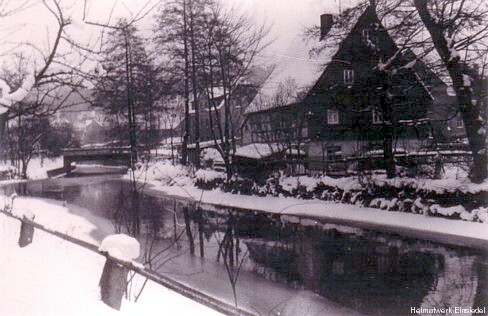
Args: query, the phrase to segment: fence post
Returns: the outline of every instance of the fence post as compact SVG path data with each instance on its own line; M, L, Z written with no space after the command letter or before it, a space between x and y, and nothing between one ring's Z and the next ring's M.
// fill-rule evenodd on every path
M105 254L106 260L100 280L99 284L100 288L102 301L109 306L117 310L120 310L122 299L127 288L128 282L127 280L129 269L125 263L131 264L136 259L140 256L140 244L135 238L122 234L116 234L105 237L98 250Z
M21 221L20 235L19 238L18 243L20 247L24 247L28 245L32 242L34 233L34 227L32 221L30 220L24 215Z
M121 306L121 302L127 286L127 278L129 270L127 267L120 265L107 256L107 257L99 283L101 292L101 298L104 303L113 308L119 310Z

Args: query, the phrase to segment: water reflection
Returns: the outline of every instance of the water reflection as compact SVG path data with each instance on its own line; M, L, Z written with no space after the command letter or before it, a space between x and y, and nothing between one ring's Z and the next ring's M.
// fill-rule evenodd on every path
M226 267L230 283L239 281L239 271L252 272L268 280L283 283L296 290L309 290L340 304L371 315L410 315L410 308L450 307L483 307L487 305L487 255L469 250L388 234L366 231L353 228L282 216L240 211L235 209L218 208L208 205L196 205L190 202L141 194L133 195L128 183L118 180L91 183L85 186L69 180L60 181L17 185L16 189L22 194L41 196L63 200L85 207L102 216L111 219L115 232L125 232L138 237L144 247L143 262L152 269L163 271L168 263L178 258L206 258Z

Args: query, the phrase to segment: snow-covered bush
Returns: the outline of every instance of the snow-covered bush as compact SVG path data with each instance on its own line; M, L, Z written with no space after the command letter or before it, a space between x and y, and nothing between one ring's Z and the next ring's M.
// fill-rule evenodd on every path
M191 175L192 177L190 170L185 167L181 165L174 165L169 161L159 161L155 163L148 165L144 165L136 171L136 179L141 180L148 180L159 181L165 185L180 185L180 186L192 184Z
M14 178L15 176L16 170L13 166L9 165L0 165L0 180L9 180Z
M410 178L403 178L387 179L383 176L374 176L365 181L360 182L357 178L350 177L340 178L333 178L325 176L317 177L302 176L298 177L285 176L281 173L269 178L264 184L259 184L248 179L234 178L229 181L214 178L210 181L204 181L200 176L196 186L203 189L214 189L219 188L226 192L262 196L280 196L304 199L315 199L345 203L381 209L388 211L397 211L462 220L488 222L488 216L486 210L477 211L473 209L480 206L488 208L488 183L478 184L450 178L438 180L427 179L421 180Z

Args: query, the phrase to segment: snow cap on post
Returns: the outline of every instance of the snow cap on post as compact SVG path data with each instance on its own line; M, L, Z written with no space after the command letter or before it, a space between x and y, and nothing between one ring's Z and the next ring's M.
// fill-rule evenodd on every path
M131 262L135 259L139 257L140 251L140 245L138 241L134 238L124 234L115 234L106 237L99 248L100 251L105 252L110 256L116 259L126 262Z

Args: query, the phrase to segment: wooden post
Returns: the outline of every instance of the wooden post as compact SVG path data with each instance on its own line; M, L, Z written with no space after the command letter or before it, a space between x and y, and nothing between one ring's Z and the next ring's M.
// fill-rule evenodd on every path
M113 308L117 310L120 310L122 298L126 290L127 284L128 268L120 265L112 260L108 255L107 259L103 269L102 275L99 284L101 292L101 298L104 303Z
M66 154L63 158L63 162L64 172L65 170L66 174L70 174L71 172L71 163L72 163L70 158L66 157Z
M19 238L18 243L20 247L24 247L28 245L32 242L33 238L34 231L34 227L31 221L24 215L22 220L21 221L20 235Z

